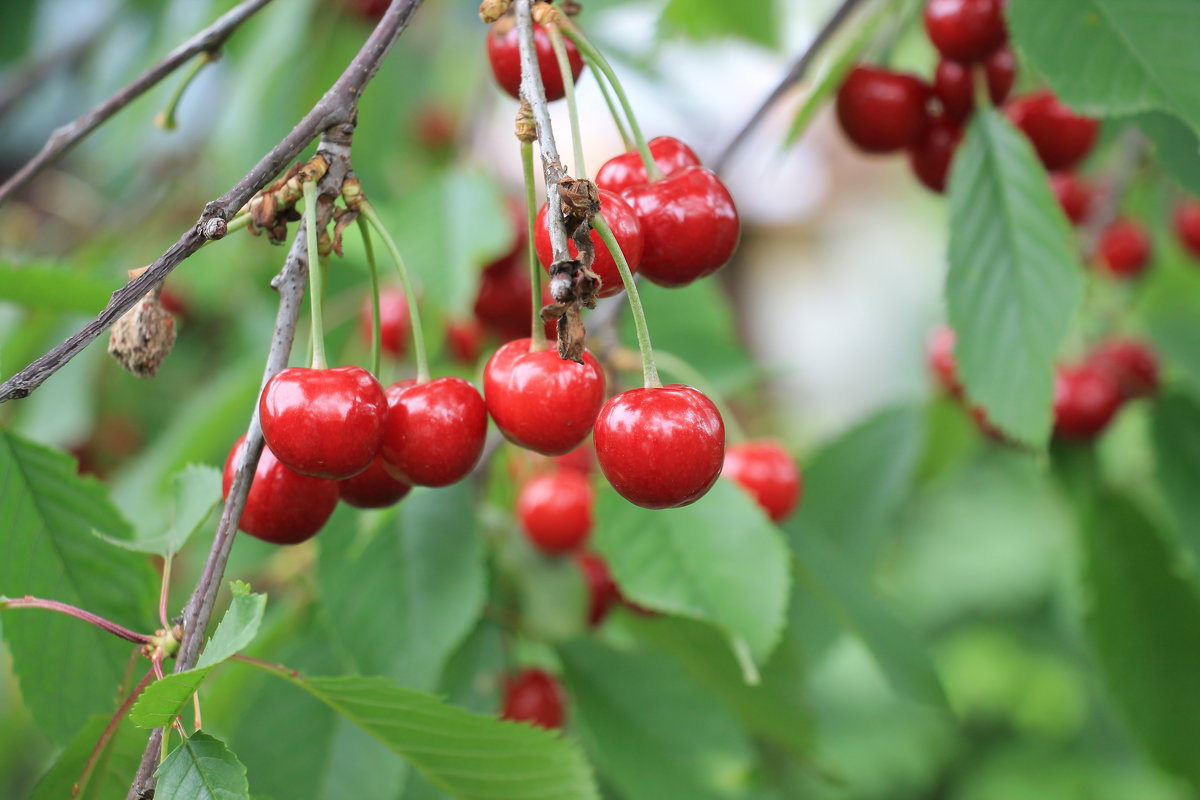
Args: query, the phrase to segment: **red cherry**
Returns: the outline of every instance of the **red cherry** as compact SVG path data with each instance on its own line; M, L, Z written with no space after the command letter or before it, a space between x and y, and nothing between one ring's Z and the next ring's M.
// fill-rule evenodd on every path
M704 394L689 386L673 384L664 387L633 389L614 396L602 408L595 422L594 441L598 461L602 472L616 491L632 503L650 509L679 507L693 503L709 490L720 473L724 459L725 435L723 420L715 405Z
M566 454L552 457L556 468L562 470L573 470L586 476L591 474L594 466L594 451L589 442L585 442Z
M279 460L291 469L302 474L335 480L346 478L365 470L379 451L387 402L380 384L370 372L359 367L348 366L330 369L291 368L283 370L271 378L264 388L259 403L259 415L265 441Z
M956 337L954 330L947 326L940 326L931 333L927 345L927 356L930 369L942 390L956 397L961 398L963 390L957 374L957 367L953 351Z
M731 195L715 173L703 167L689 166L680 169L660 180L628 189L624 195L640 221L645 244L640 267L643 276L656 284L669 287L682 286L716 271L729 260L737 246L740 234L740 221Z
M874 67L859 65L851 71L839 89L836 104L837 117L844 133L853 144L866 153L888 153L901 150L916 142L927 122L926 107L930 92L928 85L918 77Z
M925 28L932 43L944 57L964 63L974 63L984 60L1007 41L1008 34L1002 12L1004 0L929 0L924 11Z
M782 522L796 507L802 492L802 477L793 459L779 443L772 441L758 441L732 446L726 451L722 475L732 479L749 492L758 504L775 523Z
M380 288L380 313L381 347L382 352L395 358L402 357L406 349L410 324L410 318L407 300L403 290L398 288ZM369 346L372 342L372 325L373 305L371 295L367 294L360 308L359 331L363 342Z
M615 603L622 601L621 594L604 560L594 553L582 552L577 555L577 562L583 575L589 594L588 625L595 628L606 618Z
M1105 373L1115 382L1124 400L1156 395L1159 385L1159 363L1154 351L1145 343L1132 339L1111 339L1100 344L1088 357L1087 364Z
M1146 232L1140 224L1126 219L1121 219L1114 222L1102 233L1097 249L1099 267L1114 277L1128 279L1139 275L1150 265L1151 255L1151 242Z
M457 124L452 111L441 103L428 103L417 110L414 128L415 138L424 148L435 153L450 150L454 147Z
M291 470L278 461L269 448L264 447L251 484L245 507L239 523L239 529L261 540L278 544L298 544L316 535L332 514L338 499L338 484L333 481L302 475ZM244 435L236 441L225 462L223 477L223 497L227 498L245 440Z
M1059 436L1075 439L1093 439L1108 426L1121 404L1121 395L1115 382L1103 371L1086 364L1071 368L1060 368L1057 375L1054 392L1054 431Z
M458 321L451 320L446 322L446 337L448 350L453 358L461 364L473 364L477 361L482 350L484 333L481 323L476 318Z
M1096 140L1099 124L1095 119L1076 114L1049 91L1042 91L1016 98L1007 104L1006 111L1012 123L1026 134L1047 170L1065 170L1074 166L1087 156Z
M1174 223L1176 232L1181 243L1188 252L1194 257L1200 258L1200 201L1186 199L1178 204L1174 213Z
M963 131L961 124L944 117L932 117L918 141L908 151L910 167L922 184L933 191L941 193L945 190L946 182L952 159L962 139Z
M529 335L531 322L531 290L527 264L522 256L516 255L493 263L484 269L480 276L480 285L473 309L475 317L487 328L503 339L518 338Z
M487 412L479 392L468 381L455 377L444 377L423 383L407 380L391 385L386 392L388 409L383 428L382 454L386 466L393 476L413 485L440 487L456 482L469 473L481 457L487 426Z
M484 394L488 411L506 438L518 445L548 455L561 455L577 447L588 435L604 400L604 373L594 356L585 349L582 364L560 358L555 349L530 350L531 339L525 338L507 342L489 359L484 371Z
M378 22L383 16L390 4L390 0L346 0L345 5L356 15L364 21L374 23Z
M642 260L644 244L642 229L638 217L622 197L604 189L600 189L601 215L608 224L625 257L631 272L636 273ZM593 229L589 234L595 250L595 258L591 268L601 279L600 297L615 295L624 288L615 260L597 232ZM534 243L537 255L544 269L549 273L553 255L547 227L547 205L543 204L537 215ZM568 252L573 259L578 252L573 242L568 241Z
M519 99L521 74L518 35L514 17L503 17L490 26L487 38L487 51L493 74L498 85L512 97ZM535 24L534 29L535 49L547 101L554 101L565 96L564 84L549 35L543 27ZM576 81L584 66L582 58L574 43L568 38L563 37L573 77Z
M972 67L943 57L936 67L933 85L933 92L940 102L944 116L962 123L975 107ZM1010 48L1004 47L992 54L984 64L990 99L995 104L1000 104L1007 98L1015 81L1016 60Z
M530 541L543 552L553 554L572 552L582 546L590 534L593 526L594 491L589 480L584 474L571 470L561 470L537 476L522 486L517 498L517 516Z
M406 496L411 490L411 485L392 476L381 456L378 456L366 470L350 478L337 482L341 499L349 505L361 508L382 508L394 505Z
M164 284L161 291L159 299L160 303L165 310L179 318L185 320L191 315L191 310L190 305L183 295L176 292Z
M1096 194L1095 186L1072 171L1050 173L1049 177L1052 190L1055 196L1067 217L1072 223L1077 225L1085 221L1089 214Z
M600 188L619 194L630 188L650 182L638 151L631 151L614 157L601 166L595 177L595 182ZM655 164L664 176L686 166L701 166L701 161L691 148L675 137L661 136L650 140L647 145Z
M525 722L547 729L562 728L565 716L565 701L563 689L556 678L540 669L528 668L506 679L502 719Z

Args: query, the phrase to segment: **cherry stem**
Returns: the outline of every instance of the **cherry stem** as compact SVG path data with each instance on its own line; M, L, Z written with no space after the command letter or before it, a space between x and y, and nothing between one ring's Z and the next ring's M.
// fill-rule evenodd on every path
M754 661L748 645L744 639L734 635L730 640L731 648L741 670L744 682L748 685L755 686L761 684L761 676Z
M611 116L625 147L626 151L631 151L635 149L636 145L627 129L623 120L620 115L606 82L597 78L596 84L599 88L605 102L609 110Z
M616 263L630 304L641 356L644 386L648 388L662 388L663 385L657 371L654 353L650 340L648 328L641 300L626 259L614 235L601 214L592 215L591 224L593 229L599 233L605 245Z
M584 160L582 137L575 94L574 78L561 29L556 25L550 25L546 27L559 68L566 98L572 138L573 154L575 159L574 172L576 178L587 179L587 173Z
M747 440L746 434L734 415L730 412L728 406L721 399L712 382L686 361L675 354L658 349L655 353L656 363L665 371L675 375L704 393L718 409L722 417L728 433L728 440L735 444L739 444Z
M419 310L414 287L408 270L396 244L372 205L364 199L359 210L379 235L392 258L399 275L409 308L412 331L413 346L417 369L417 383L429 382L430 374Z
M542 271L534 243L537 212L536 178L534 164L532 142L520 142L525 188L525 204L527 215L527 259L529 267L532 300L531 334L530 353L543 349L547 346L547 339L540 314L541 306L541 275Z
M98 762L100 755L114 735L121 721L145 688L154 676L154 670L152 666L134 687L118 708L106 726L89 755L82 772L75 785L77 794L82 794Z
M218 58L219 54L214 51L203 51L198 54L169 98L166 107L155 117L155 123L161 130L174 131L177 127L176 113L183 96L187 89L204 67Z
M162 576L160 588L159 609L159 616L160 622L164 630L169 630L171 626L168 619L167 610L173 557L173 553L168 553L164 558Z
M576 24L568 18L565 18L564 31L576 45L587 62L602 73L614 90L626 117L637 148L641 156L648 178L652 181L660 179L662 175L654 161L645 138L638 123L627 95L608 61L598 49L594 47Z
M137 644L148 644L154 641L153 636L138 633L93 613L69 604L47 599L25 596L21 598L0 598L0 610L30 608L49 610L68 615L89 623L118 637Z
M303 184L304 210L304 223L306 234L310 295L312 350L312 368L317 369L327 369L323 327L323 277L319 253L316 217L317 194L315 182L308 181Z
M370 229L364 218L360 214L357 223L362 239L368 267L371 288L372 308L371 362L373 374L378 378L381 368L381 325L380 290L378 274L373 245L370 236Z

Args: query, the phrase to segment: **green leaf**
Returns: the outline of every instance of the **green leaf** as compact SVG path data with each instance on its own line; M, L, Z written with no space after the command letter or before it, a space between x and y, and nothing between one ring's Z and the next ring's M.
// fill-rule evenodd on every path
M1200 561L1200 495L1196 490L1196 481L1200 471L1200 401L1180 394L1162 396L1154 405L1153 418L1153 436L1157 458L1157 475L1172 512L1180 538L1179 544L1189 552L1192 558Z
M9 264L0 264L0 299L17 303L28 308L58 312L81 312L93 314L105 306L111 295L120 285L76 272L63 266L41 265L16 266Z
M136 551L166 556L178 552L186 541L209 522L215 509L222 503L222 474L220 470L206 465L190 464L174 476L172 483L173 511L171 521L163 532L151 532L146 524L139 524L136 538L128 540L113 540L114 544Z
M246 769L223 741L198 730L170 753L154 773L158 780L154 796L159 800L249 800L249 790Z
M108 800L115 797L123 797L128 790L131 777L136 769L146 745L145 733L125 721L119 724L108 744L101 751L88 777L84 779L83 772L93 750L110 721L110 715L100 714L92 717L70 740L30 795L29 800Z
M249 645L257 634L265 610L266 594L250 594L248 585L234 581L232 602L201 655L195 668L166 676L148 686L130 711L129 717L138 727L153 728L166 725L181 712L201 683L213 668Z
M128 524L112 506L101 483L77 475L72 458L42 447L8 431L0 431L0 517L6 525L0 548L0 594L19 597L27 594L73 604L131 628L146 628L157 595L154 574L144 557L108 545L95 531L113 539L127 539L132 535ZM95 713L112 710L114 689L121 681L131 645L78 620L40 610L18 610L4 614L4 633L24 700L40 728L58 742L65 742Z
M1154 346L1162 353L1164 362L1178 371L1182 388L1196 396L1200 396L1200 349L1194 345L1200 338L1200 321L1188 304L1176 310L1160 314L1149 321L1149 329Z
M1121 497L1108 495L1091 504L1091 514L1081 527L1084 560L1085 626L1111 694L1134 734L1162 767L1200 787L1200 762L1195 758L1194 745L1200 735L1200 687L1194 679L1200 670L1200 600L1193 585L1183 574L1160 533L1136 507Z
M1156 157L1169 176L1173 178L1186 190L1200 196L1200 139L1196 132L1177 118L1165 113L1155 112L1138 115L1132 119L1153 144Z
M696 685L675 662L661 654L646 651L616 652L584 639L562 650L568 693L579 716L572 722L605 777L617 787L625 800L661 800L668 797L707 800L745 797L753 764L752 750L744 732L713 695Z
M745 641L758 664L764 663L777 643L784 627L790 584L787 550L780 534L748 495L728 480L720 481L695 504L677 509L653 511L633 506L610 490L598 497L595 546L606 558L618 585L629 599L646 607L712 623L730 636Z
M731 3L726 0L670 0L663 11L661 22L664 30L684 35L696 39L739 37L767 47L775 47L778 43L779 23L776 2L756 3L752 14L736 3Z
M1057 94L1074 109L1096 116L1119 116L1150 110L1168 111L1184 119L1194 130L1200 130L1200 86L1193 78L1200 70L1200 52L1194 45L1200 37L1200 6L1191 0L1074 0L1070 2L1046 2L1042 0L1012 0L1006 12L1011 33L1020 52L1047 78Z
M1027 445L1043 446L1051 434L1053 373L1056 355L1082 297L1083 276L1068 225L1029 142L994 109L976 112L953 164L949 188L950 212L949 270L945 290L950 320L957 335L955 354L968 397L985 408L990 422Z

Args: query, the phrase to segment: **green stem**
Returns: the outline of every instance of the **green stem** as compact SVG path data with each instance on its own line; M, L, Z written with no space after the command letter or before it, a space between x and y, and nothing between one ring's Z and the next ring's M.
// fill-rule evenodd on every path
M374 208L369 202L364 201L361 205L360 212L380 236L396 267L405 293L410 313L414 352L417 368L417 382L422 383L430 380L430 373L415 289L404 261L395 242L386 229Z
M594 214L591 222L593 229L599 233L605 245L613 256L619 271L627 294L633 317L641 356L644 384L645 388L659 388L663 386L655 365L655 357L650 341L648 327L638 291L626 259L614 235L601 214Z
M540 314L541 304L541 278L542 270L534 245L537 211L536 177L534 164L532 142L521 142L521 155L523 167L525 188L525 200L527 215L527 259L529 267L532 297L531 338L530 352L544 349L547 345L547 340Z
M361 215L357 222L363 242L369 272L372 301L372 318L371 361L373 374L379 377L381 366L381 326L380 291L378 274L373 247L370 236L370 228Z
M166 107L155 117L155 124L161 129L170 131L177 129L177 122L176 115L179 104L186 90L203 68L218 57L215 53L204 51L196 57L169 98Z
M636 145L641 157L648 176L651 181L660 179L662 175L651 155L645 138L639 126L628 97L610 65L601 52L591 44L578 26L568 19L564 26L565 32L577 46L584 58L594 70L598 68L611 85L617 96L629 124Z
M636 146L621 117L605 80L597 79L596 83L599 88L620 136L624 144L626 151L632 151Z
M247 212L235 215L233 219L229 220L227 226L227 235L231 234L248 226L251 220L251 215Z
M310 181L303 184L304 210L309 278L312 347L312 368L323 369L327 368L323 327L323 278L319 254L317 224L317 197L316 184Z
M557 61L563 83L571 128L573 151L575 162L575 177L586 180L587 172L584 161L582 137L577 108L574 79L562 33L558 25L549 25L547 30Z
M655 351L656 364L667 372L675 375L687 383L700 390L716 405L724 421L728 434L728 440L735 444L740 444L747 440L746 434L726 404L720 400L720 396L711 382L688 362L674 354L659 349Z

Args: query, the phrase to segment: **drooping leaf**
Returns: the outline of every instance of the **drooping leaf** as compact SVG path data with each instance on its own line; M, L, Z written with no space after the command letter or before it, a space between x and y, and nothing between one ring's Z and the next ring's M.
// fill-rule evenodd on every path
M197 731L171 752L154 773L158 780L154 797L163 800L249 800L249 790L246 769L224 742L202 731Z
M1192 558L1200 560L1200 493L1196 492L1197 478L1200 474L1200 401L1180 394L1171 394L1156 400L1153 413L1153 436L1157 460L1157 474L1173 514L1179 537L1180 546L1191 553Z
M982 405L990 422L1018 441L1037 446L1045 445L1051 431L1054 360L1082 297L1083 277L1067 221L1056 201L1029 142L995 110L982 109L975 114L952 165L949 187L950 211L950 243L946 295L950 321L957 335L955 351L960 376L972 402Z
M19 266L0 264L0 300L7 300L29 308L59 312L79 312L92 314L104 307L113 291L120 288L119 284L78 273L64 266L44 265L39 264Z
M1155 156L1168 175L1176 180L1185 189L1196 195L1200 195L1200 139L1196 131L1174 116L1160 112L1151 112L1138 115L1133 120L1153 144Z
M664 29L698 39L738 37L769 47L777 46L779 27L775 2L756 3L753 13L747 13L740 5L722 0L670 0L664 8L661 21Z
M103 800L123 796L129 787L130 779L136 769L146 745L145 733L127 722L120 723L109 742L101 751L88 775L84 776L84 769L93 750L110 720L110 715L94 715L70 740L30 795L29 800L60 800L65 797L74 800Z
M0 519L5 521L5 533L0 539L0 594L17 597L31 595L73 604L131 628L148 630L156 595L154 574L144 557L112 546L93 532L99 532L112 539L130 539L130 526L112 506L103 487L93 479L77 476L72 458L32 443L9 431L0 431ZM120 682L132 645L78 620L45 611L21 610L4 614L4 633L24 699L39 726L56 741L66 742L93 713L113 710L114 689Z

